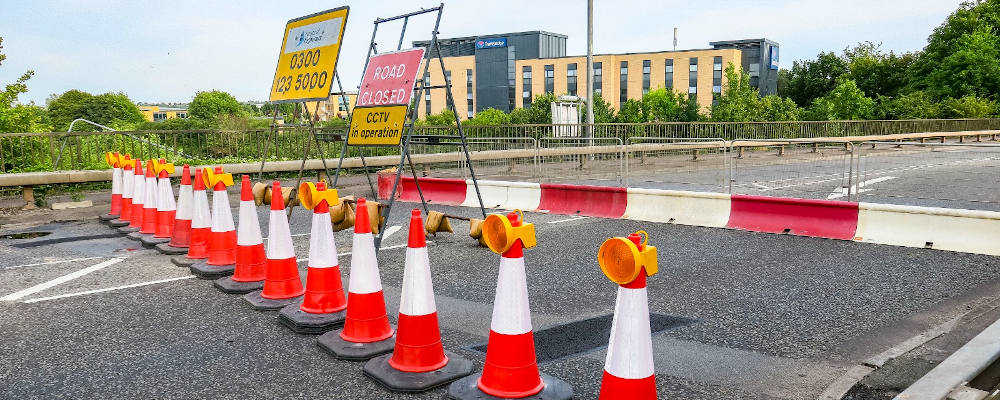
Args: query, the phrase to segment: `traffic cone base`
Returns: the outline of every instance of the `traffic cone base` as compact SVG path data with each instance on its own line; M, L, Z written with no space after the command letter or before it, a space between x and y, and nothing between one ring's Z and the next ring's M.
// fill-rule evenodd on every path
M231 294L246 294L252 292L259 291L263 288L264 282L262 281L252 281L246 282L234 280L232 276L227 276L213 281L213 286L224 293Z
M385 339L377 341L364 343L351 342L344 339L341 334L342 330L338 330L328 332L318 337L317 342L319 346L339 359L357 361L367 360L377 356L389 353L393 351L395 344L395 337L391 336Z
M167 255L179 255L186 254L188 249L185 247L175 247L169 243L162 243L155 246L158 251L162 254Z
M447 362L440 368L424 372L410 372L402 371L391 366L389 361L393 354L381 355L366 362L363 368L364 374L390 390L404 392L423 392L443 385L472 373L475 365L470 360L449 351L443 351Z
M129 223L129 221L121 218L117 218L107 222L109 223L107 224L113 228L119 228L127 226Z
M341 327L345 321L346 311L342 311L322 313L311 313L302 310L302 302L297 302L283 307L278 314L279 322L286 326L294 332L302 334L322 334Z
M136 229L131 231L125 236L130 239L138 241L140 241L146 234L142 233L139 228L134 228Z
M200 260L188 258L186 255L180 255L171 258L171 263L179 267L188 268L192 265L198 262Z
M192 274L201 279L214 280L234 274L235 264L223 265L212 265L205 261L201 261L193 264L189 267Z
M295 303L302 299L302 295L283 299L273 299L262 297L263 290L248 293L243 296L244 300L248 302L253 309L260 311L269 311L278 310ZM266 281L264 287L266 290Z
M136 232L138 232L140 228L131 226L131 222L129 222L129 225L124 226L117 228L118 232L119 232L123 234L130 234Z
M456 381L449 386L447 393L448 399L465 400L498 400L509 399L513 397L498 397L493 395L487 394L480 390L478 383L482 376L481 372L465 377ZM518 398L524 400L570 400L573 396L573 391L571 386L567 383L544 373L540 374L543 387L540 392L533 395Z
M170 237L156 237L155 234L140 234L139 240L145 248L152 248L157 246L161 244L165 244L170 241Z

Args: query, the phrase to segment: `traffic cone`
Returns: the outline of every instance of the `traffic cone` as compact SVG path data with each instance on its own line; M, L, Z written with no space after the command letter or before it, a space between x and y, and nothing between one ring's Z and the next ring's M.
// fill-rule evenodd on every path
M122 190L121 186L122 172L120 157L119 152L107 152L105 155L106 161L112 168L112 183L110 208L109 213L99 216L100 220L106 223L119 217L121 212Z
M143 162L139 159L135 159L133 167L132 204L129 225L119 228L119 232L129 234L137 232L141 229L143 214L143 204L145 196L145 178L143 172Z
M114 228L120 228L129 225L131 217L132 211L133 172L132 174L133 163L130 155L123 155L119 160L122 167L120 186L122 195L121 206L121 211L119 217L109 222L109 225Z
M480 399L489 396L501 398L515 398L572 399L572 389L566 382L539 372L534 345L523 255L523 247L533 247L535 241L533 224L522 225L522 218L513 212L504 217L498 214L489 215L483 225L483 234L491 250L502 254L499 271L485 364L482 372L460 379L449 386L448 395L455 399Z
M237 234L230 207L227 186L232 186L234 182L231 174L223 173L222 167L215 167L214 172L208 168L202 173L207 186L213 187L212 206L212 224L210 234L208 238L208 257L206 261L193 264L190 268L192 273L200 278L213 280L232 274L235 268Z
M657 269L655 248L640 241L640 232L629 235L627 242L624 238L611 238L603 244L598 254L598 259L605 274L619 285L599 399L604 400L653 400L657 399L646 286L647 275L655 274Z
M392 351L394 345L393 328L389 322L379 274L367 204L365 198L359 198L356 203L355 232L353 238L351 267L348 300L345 323L343 329L325 333L318 338L318 344L337 358L351 360L365 360Z
M155 165L156 183L156 192L157 190L156 202L155 231L153 237L144 237L140 239L145 247L153 247L170 242L176 214L176 203L174 198L169 176L175 172L174 165L161 158Z
M374 358L365 363L363 370L365 374L391 390L407 392L424 391L447 383L473 373L473 362L456 354L444 350L441 340L426 242L426 235L419 209L412 209L404 273L394 353Z
M266 256L255 202L251 190L251 184L248 175L243 175L241 182L241 194L237 232L237 242L235 267L233 275L217 279L212 283L216 288L225 293L236 294L245 294L263 288L265 276Z
M156 160L147 160L146 165L146 172L143 187L144 192L142 210L142 218L139 231L129 234L128 237L140 241L144 238L151 238L155 234L157 218L156 214L157 208L157 181L155 172L158 164Z
M341 326L344 320L347 303L344 293L329 209L331 203L335 203L339 197L336 189L327 190L325 183L321 181L315 185L310 182L303 183L298 190L298 197L303 207L313 210L305 295L302 302L288 305L279 311L279 321L296 333L313 334L320 334Z
M193 213L191 225L191 233L189 247L186 255L174 257L170 260L176 265L182 267L189 267L197 262L208 258L207 246L211 228L211 215L209 208L204 182L202 169L196 169L193 187L192 205Z
M287 217L281 195L280 182L276 181L273 184L274 189L270 209L268 237L266 251L266 275L263 290L247 293L243 298L256 310L276 310L300 300L304 290L300 277Z
M169 243L157 245L157 248L161 253L169 255L178 255L187 253L191 238L191 231L193 211L193 195L191 183L190 166L186 163L182 169L181 183L179 187L176 211L174 217L173 225Z

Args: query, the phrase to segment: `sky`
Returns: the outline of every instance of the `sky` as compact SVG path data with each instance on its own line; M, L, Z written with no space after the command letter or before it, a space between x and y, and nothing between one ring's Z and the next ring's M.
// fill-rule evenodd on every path
M135 102L189 102L196 91L217 89L231 93L240 101L267 100L285 24L289 19L344 5L351 7L337 69L347 90L353 90L359 81L375 18L395 15L438 3L409 0L351 1L188 1L0 0L0 34L7 59L0 67L0 85L9 84L29 68L36 72L20 102L44 105L46 97L75 88L93 93L124 92ZM679 28L678 49L707 48L710 41L765 37L781 44L781 68L789 68L793 61L813 58L820 51L838 51L863 41L881 42L884 49L902 52L922 49L929 34L960 4L961 0L707 0L615 1L595 0L594 53L613 53L669 50L672 46L672 29ZM586 1L485 1L451 0L445 6L440 29L441 38L534 30L543 30L568 35L567 55L586 54ZM426 16L409 21L404 46L429 37L434 18ZM380 50L394 49L399 38L399 23L380 25L376 40Z

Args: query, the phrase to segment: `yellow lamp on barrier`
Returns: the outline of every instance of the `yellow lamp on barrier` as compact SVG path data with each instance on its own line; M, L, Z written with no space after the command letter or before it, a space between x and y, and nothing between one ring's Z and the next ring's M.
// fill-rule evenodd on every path
M222 182L228 187L234 185L232 174L228 173L222 173L222 167L216 167L214 171L210 168L203 168L203 178L207 189L208 188L214 188L217 183Z
M601 246L598 253L598 262L605 275L613 282L620 284L626 284L635 280L644 268L648 277L658 273L657 247L648 245L649 237L645 231L637 231L628 238L620 237L608 238ZM643 240L641 244L638 243L640 234Z
M158 177L161 173L165 171L170 175L174 174L175 170L175 165L172 163L160 162L154 160L154 171Z
M116 152L107 152L105 155L105 159L108 165L113 168L117 168L121 166L121 159L120 155Z
M523 223L524 217L522 210L515 210L515 212L510 213L506 216L499 214L491 214L487 216L482 226L482 233L484 240L489 248L495 253L502 254L511 248L517 240L520 240L525 248L530 248L536 246L536 238L534 225L530 223ZM512 218L516 222L511 222Z
M302 182L297 191L297 196L301 205L307 209L312 209L323 200L326 200L329 207L336 207L339 203L339 195L337 189L327 189L322 181L318 185L311 182Z

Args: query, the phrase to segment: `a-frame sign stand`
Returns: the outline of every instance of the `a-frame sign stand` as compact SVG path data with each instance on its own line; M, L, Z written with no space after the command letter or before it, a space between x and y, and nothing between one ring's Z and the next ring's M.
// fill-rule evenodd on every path
M386 18L376 18L364 70L367 77L372 55L378 55L375 40L379 25L383 23L402 20L402 25L396 50L401 52L408 21L412 17L436 12L436 19L431 35L430 47L423 55L423 70L419 77L427 76L433 52L440 66L443 85L431 85L420 79L420 85L415 90L416 97L412 97L413 91L406 97L405 106L389 101L382 104L392 104L398 107L408 107L409 111L404 111L405 118L401 128L405 128L405 134L397 137L398 142L390 145L400 147L400 159L396 172L391 193L384 211L385 221L379 221L378 233L375 237L375 246L378 251L388 218L395 200L405 163L409 162L409 167L425 213L429 210L419 183L419 179L411 159L409 145L414 137L433 140L442 138L455 139L455 136L433 135L414 135L414 123L417 119L420 101L414 102L410 99L421 99L433 89L445 89L447 106L454 115L458 138L465 157L465 162L475 189L481 213L485 219L486 214L474 169L472 165L465 134L458 116L451 90L451 82L445 75L445 67L438 40L438 33L444 4L435 7ZM351 143L351 138L354 133L354 113L362 109L374 107L357 106L348 112L348 134L345 136L338 165L333 176L333 186L335 188L349 147L359 145ZM365 173L371 186L370 172L365 167ZM347 104L346 97L341 89L342 101ZM359 104L362 104L362 93L359 93ZM372 187L373 195L378 192Z

